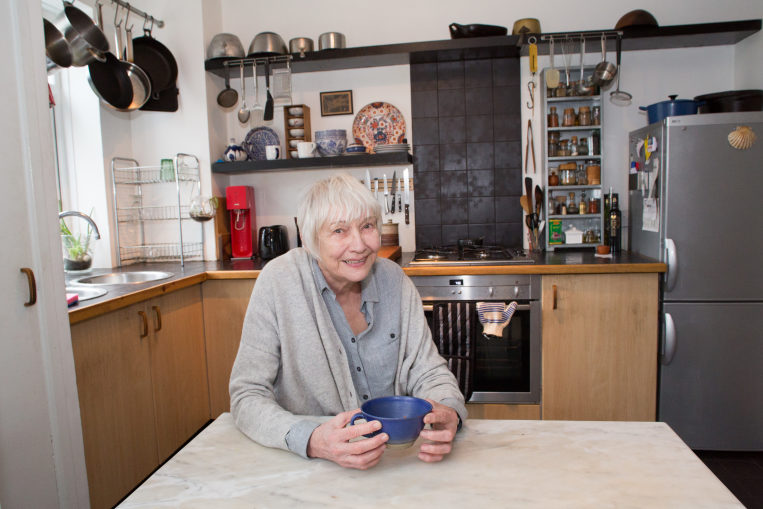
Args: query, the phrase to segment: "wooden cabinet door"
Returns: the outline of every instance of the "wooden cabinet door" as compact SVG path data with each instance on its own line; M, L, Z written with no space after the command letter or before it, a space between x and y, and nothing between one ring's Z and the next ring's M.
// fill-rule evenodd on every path
M145 312L145 305L141 303L73 325L71 331L84 443L91 508L112 507L151 472L158 464L150 367L149 336L140 338L144 331L142 318L139 312Z
M211 417L216 419L221 413L230 411L229 381L233 363L238 351L244 318L255 281L251 279L245 280L208 280L202 284L206 349L208 362Z
M207 382L207 370L204 346L204 331L200 284L150 300L148 304L151 332L151 371L153 382L154 405L159 461L163 461L173 453L209 420L209 396Z
M653 274L543 275L542 291L542 419L597 420L635 420L650 421L656 419L658 348L658 274Z

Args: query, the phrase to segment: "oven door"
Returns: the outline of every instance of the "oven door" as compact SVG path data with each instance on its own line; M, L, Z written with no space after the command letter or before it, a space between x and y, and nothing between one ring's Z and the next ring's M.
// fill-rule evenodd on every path
M517 300L518 306L508 325L504 328L501 336L491 336L485 335L476 310L476 301L424 301L424 310L436 345L457 379L467 401L471 403L540 403L540 378L541 362L540 339L540 302L535 300L521 301Z

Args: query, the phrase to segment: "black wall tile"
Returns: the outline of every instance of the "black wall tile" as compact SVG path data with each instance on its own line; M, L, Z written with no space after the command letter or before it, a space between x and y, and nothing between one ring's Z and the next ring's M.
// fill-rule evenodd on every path
M519 247L523 245L523 227L521 222L513 222L511 223L496 223L496 242L503 245L513 247Z
M484 243L489 245L496 244L496 226L493 222L488 224L468 224L468 238L473 239L484 238Z
M468 224L461 224L459 225L442 225L442 240L444 245L451 245L456 244L458 240L468 238Z
M467 171L450 171L441 173L441 197L443 201L447 198L466 198L468 195L467 180Z
M447 89L438 91L437 110L438 114L441 118L445 117L464 116L466 111L464 101L464 89Z
M438 116L438 111L437 107L438 95L436 90L430 91L412 91L411 96L412 118L422 117L434 117Z
M507 168L496 168L494 173L495 185L495 196L517 196L524 194L523 189L522 170L519 168L505 169Z
M469 197L490 197L494 196L494 189L495 185L494 178L494 169L489 169L487 170L469 170L467 174L468 192Z
M451 62L441 62L437 63L437 87L439 90L448 89L464 89L464 61L453 61Z
M413 149L414 163L416 172L439 172L440 167L439 152L439 145L435 144L433 145L414 145ZM418 188L416 190L418 193Z
M474 197L469 200L469 223L491 223L495 222L494 199L487 197Z
M441 225L440 208L440 199L420 199L416 198L415 203L416 221L416 225Z
M507 114L497 114L493 116L494 136L494 141L514 141L521 140L523 131L526 127L521 125L521 113Z
M467 143L467 169L471 170L490 169L494 168L494 154L493 143Z
M415 187L415 198L417 203L419 199L438 199L440 196L440 176L442 174L438 171L428 171L424 172L417 169L414 175Z
M415 145L422 145L439 144L439 136L438 117L433 117L431 118L413 118L412 128L415 135L413 141Z
M521 167L522 158L521 151L521 142L517 141L511 141L509 142L496 142L494 145L494 159L496 168L517 168Z
M518 88L520 84L520 74L519 59L502 58L500 59L494 59L492 63L493 75L493 87L511 87Z
M493 88L473 88L465 90L465 110L470 114L490 114L493 110L492 92Z
M439 126L439 144L463 143L465 142L466 132L466 117L462 116L454 117L445 117L441 116L438 118Z
M521 104L519 95L513 87L493 87L493 114L504 114L519 113Z
M466 143L461 143L459 144L440 144L440 167L441 171L449 171L466 170Z
M519 196L497 196L495 199L495 219L497 223L502 223L514 221L517 219L517 209L521 210L521 206Z
M419 225L417 216L415 236L416 240L416 246L418 249L441 246L443 245L442 236L442 229L440 225Z
M468 211L468 202L466 198L443 198L441 202L442 204L442 225L455 225L467 223Z
M492 74L492 61L489 59L484 59L482 60L471 60L464 63L464 80L466 88L472 88L491 87L493 79Z
M485 142L493 140L493 115L467 115L466 120L466 142Z
M410 69L411 89L412 91L435 90L437 89L437 63L421 63L419 64L411 64Z

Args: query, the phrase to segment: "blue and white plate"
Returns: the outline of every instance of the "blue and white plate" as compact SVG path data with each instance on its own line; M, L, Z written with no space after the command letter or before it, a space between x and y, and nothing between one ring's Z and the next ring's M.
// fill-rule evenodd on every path
M266 160L266 147L269 145L280 145L280 140L278 134L272 129L267 127L261 126L252 129L248 132L242 145L251 160Z

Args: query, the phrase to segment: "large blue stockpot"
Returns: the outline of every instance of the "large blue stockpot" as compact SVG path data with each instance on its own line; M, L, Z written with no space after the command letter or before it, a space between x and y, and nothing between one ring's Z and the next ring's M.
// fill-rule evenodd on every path
M361 412L354 415L349 424L354 424L357 419L364 419L368 422L376 420L382 424L382 428L371 435L365 435L370 437L382 432L389 434L387 446L401 448L409 447L415 442L424 426L423 417L433 410L433 406L427 401L419 398L407 396L388 396L373 399L366 402L361 406Z
M663 101L647 106L638 106L641 111L647 111L648 117L648 123L651 124L662 121L665 117L697 114L699 106L705 103L689 99L676 99L678 95L670 95L668 101Z

